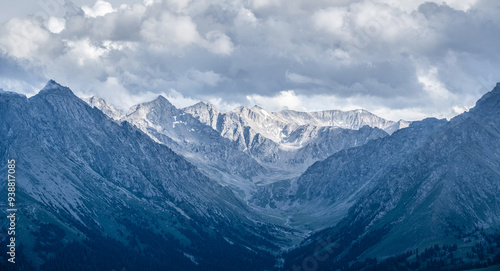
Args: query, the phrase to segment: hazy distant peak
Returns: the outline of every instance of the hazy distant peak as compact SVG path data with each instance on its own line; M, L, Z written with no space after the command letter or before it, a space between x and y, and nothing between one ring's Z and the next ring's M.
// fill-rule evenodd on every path
M214 111L214 110L218 112L219 111L217 107L214 105L210 103L201 101L195 104L184 108L183 110L201 109L204 108L202 109L210 110Z
M122 119L125 116L123 112L112 105L103 99L98 96L94 96L87 98L83 98L84 101L92 107L96 108L100 110L106 115L112 119L118 121Z

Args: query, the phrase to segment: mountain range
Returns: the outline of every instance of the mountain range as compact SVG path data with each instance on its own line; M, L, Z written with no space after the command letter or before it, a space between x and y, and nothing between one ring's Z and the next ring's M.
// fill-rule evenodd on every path
M0 270L34 269L47 270L248 270L456 270L500 264L500 84L481 98L473 109L450 120L428 119L413 122L385 120L364 110L307 112L290 111L270 112L260 107L239 107L224 113L208 103L200 103L179 110L162 95L152 101L133 106L126 114L97 96L81 100L69 89L51 80L38 94L30 98L16 93L0 91L0 154L2 161L17 160L17 186L19 265L12 269L1 254ZM6 216L7 202L0 201L0 212ZM5 247L8 240L3 230L0 244ZM0 189L8 191L5 181ZM7 173L6 162L0 169ZM8 222L2 219L2 230Z
M307 112L284 111L272 113L257 106L252 108L240 107L225 113L221 112L210 104L200 103L179 110L163 96L159 96L153 101L135 105L125 114L99 97L92 97L84 99L90 106L98 108L109 117L120 123L126 121L137 127L156 141L167 146L195 165L206 175L222 184L231 186L244 198L249 197L257 189L257 185L287 178L297 177L316 161L321 160L342 149L362 145L372 139L388 136L387 132L392 132L409 124L405 121L394 122L383 119L363 110L345 112L339 111Z
M251 107L241 106L227 112L220 112L211 104L200 102L183 110L220 133L220 135L237 143L240 149L248 153L259 162L272 167L285 168L290 172L301 173L309 166L316 161L321 160L342 149L361 145L372 139L383 137L401 128L407 127L409 123L403 120L397 122L389 121L374 115L364 110L343 111L335 110L315 112L300 112L288 110L277 112L270 112L258 106ZM360 130L366 126L372 129Z
M241 265L243 269L253 270L273 264L271 253L281 241L276 241L287 232L274 226L259 222L259 217L237 198L232 191L203 175L197 168L165 146L157 143L144 133L127 122L117 123L98 110L89 106L65 87L51 81L38 94L30 98L17 94L4 92L0 93L1 160L13 159L17 161L17 189L16 200L19 218L17 239L22 245L22 252L32 265L43 270L67 269L76 270L146 269L153 270L196 270L219 269L226 266ZM220 254L236 255L213 261ZM69 268L73 262L86 263L81 266ZM3 200L2 213L6 210L6 204ZM8 191L3 183L1 191Z

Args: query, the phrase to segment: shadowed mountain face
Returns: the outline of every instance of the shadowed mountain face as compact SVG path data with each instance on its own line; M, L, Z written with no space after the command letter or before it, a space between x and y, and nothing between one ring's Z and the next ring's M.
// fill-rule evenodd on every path
M281 213L289 218L288 224L297 227L312 230L316 230L331 226L335 224L346 215L350 207L359 200L364 191L368 190L377 184L376 179L390 170L392 166L402 161L416 149L422 146L428 138L441 127L446 124L446 120L429 119L421 122L415 122L408 128L395 132L392 136L368 142L361 147L342 150L329 157L323 161L317 162L307 169L299 178L275 183L261 187L257 193L252 197L251 202L256 205L269 208Z
M359 258L389 256L436 244L457 244L461 247L471 247L466 242L481 243L484 238L463 238L483 234L483 231L494 233L500 229L500 137L500 83L496 88L478 101L475 108L447 122L430 119L413 123L409 128L396 132L390 137L374 141L360 147L340 152L314 165L299 178L297 192L289 197L299 202L318 201L336 203L352 200L351 206L337 225L319 232L310 238L306 245L290 253L287 260L288 266L300 265L305 258L315 254L314 250L317 245L313 240L329 240L329 258L317 262L322 269L347 267Z
M272 226L265 228L229 188L221 186L199 172L197 168L165 146L155 142L145 134L126 122L118 124L78 98L67 88L50 81L40 93L30 98L10 93L0 92L0 155L2 162L14 157L17 167L18 244L22 244L23 262L29 261L45 270L52 270L56 266L73 266L75 270L108 270L125 268L130 271L145 268L151 270L223 270L228 266L239 265L251 270L272 266L274 262L268 251L276 249L277 239ZM218 255L234 255L219 259ZM6 192L6 182L0 187ZM6 173L6 164L0 168Z

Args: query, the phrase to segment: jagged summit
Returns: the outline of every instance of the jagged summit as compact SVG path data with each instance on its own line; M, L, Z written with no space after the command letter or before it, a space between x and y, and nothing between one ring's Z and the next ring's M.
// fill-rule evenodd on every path
M156 98L150 102L143 103L146 105L160 106L165 107L175 107L167 98L161 95L158 95L157 98Z
M74 97L74 93L68 87L60 85L60 84L55 81L51 79L52 80L49 80L45 86L38 94L38 95L51 94L60 94L73 95Z

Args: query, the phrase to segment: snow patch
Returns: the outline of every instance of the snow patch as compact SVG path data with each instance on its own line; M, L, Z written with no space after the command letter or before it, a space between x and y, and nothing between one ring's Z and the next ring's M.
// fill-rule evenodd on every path
M191 260L195 265L199 265L199 264L196 260L196 258L192 255L185 252L184 253L183 252L184 256Z

